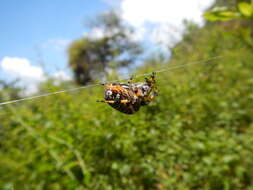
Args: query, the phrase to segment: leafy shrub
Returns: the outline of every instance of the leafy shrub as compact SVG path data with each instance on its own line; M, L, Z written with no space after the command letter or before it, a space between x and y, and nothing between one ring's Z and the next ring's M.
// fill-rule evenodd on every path
M104 104L94 102L103 96L103 89L99 87L48 97L1 108L0 139L0 183L1 189L91 189L95 190L128 189L157 189L161 190L170 189L252 189L253 167L253 122L253 98L252 79L253 61L252 48L240 36L242 32L237 29L227 30L227 26L219 25L212 25L187 34L182 42L174 48L170 64L166 65L151 62L137 72L144 73L165 67L209 58L218 55L225 56L221 59L212 61L207 64L200 64L158 74L157 79L160 92L157 100L134 115L130 116L121 114Z

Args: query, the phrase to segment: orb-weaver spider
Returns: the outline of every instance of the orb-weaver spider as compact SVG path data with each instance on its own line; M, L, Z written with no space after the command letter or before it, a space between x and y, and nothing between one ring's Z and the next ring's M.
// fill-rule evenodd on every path
M155 73L153 72L151 76L149 78L145 78L145 82L134 83L132 82L132 78L129 80L127 84L121 83L117 83L109 84L105 85L105 91L104 100L99 100L98 102L108 103L110 106L123 113L128 114L132 114L136 112L141 108L139 107L146 105L150 102L154 100L155 96L157 96L157 92L155 77Z

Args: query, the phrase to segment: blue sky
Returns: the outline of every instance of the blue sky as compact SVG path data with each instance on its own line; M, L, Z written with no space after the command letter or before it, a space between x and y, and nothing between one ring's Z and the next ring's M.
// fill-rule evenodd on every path
M74 40L80 38L85 35L92 37L102 37L104 34L100 28L94 28L89 31L85 28L85 23L90 19L94 19L96 15L112 8L116 9L121 15L125 22L133 26L136 31L131 40L137 40L142 42L152 48L152 50L172 46L176 43L181 40L185 29L184 20L190 20L203 27L204 22L202 15L205 10L213 4L214 0L133 0L32 0L0 0L0 79L11 80L16 78L20 79L22 85L30 88L30 92L35 92L38 84L46 80L48 74L52 77L68 80L71 78L71 73L67 66L67 55L66 51L69 44Z
M85 19L94 17L98 13L109 9L110 5L101 0L76 0L72 1L68 0L27 0L23 1L17 0L2 0L0 3L0 24L1 28L0 33L0 61L4 56L27 58L34 65L38 64L39 59L43 58L47 68L51 72L56 69L63 68L66 64L66 58L61 54L65 53L59 52L65 50L55 47L54 42L64 43L80 37L85 30L84 27L84 23Z

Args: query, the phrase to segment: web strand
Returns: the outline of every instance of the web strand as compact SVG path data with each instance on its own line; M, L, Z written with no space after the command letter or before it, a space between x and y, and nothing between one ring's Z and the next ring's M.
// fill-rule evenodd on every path
M37 99L44 97L55 95L63 93L71 92L79 90L93 87L101 85L103 83L94 83L96 84L92 84L80 87L70 89L60 90L62 91L51 92L39 95L28 97L23 98L14 100L7 101L5 102L1 102L0 105L1 106L9 104L17 103L19 102L26 101L30 100ZM167 67L166 68L154 71L156 73L161 73L163 72L177 69L192 65L204 63L207 63L213 60L218 59L225 57L226 56L217 56L208 59L194 62L185 64L178 65ZM129 78L126 78L124 79L115 80L111 81L107 81L106 83L115 83L117 82L129 80ZM138 77L148 76L152 74L153 73L145 73L143 74L142 74L134 76L134 78L140 78Z

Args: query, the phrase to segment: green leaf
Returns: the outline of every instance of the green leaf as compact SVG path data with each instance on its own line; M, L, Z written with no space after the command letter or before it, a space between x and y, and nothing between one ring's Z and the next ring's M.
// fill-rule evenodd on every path
M240 15L238 13L231 11L215 11L213 12L208 12L203 15L205 19L212 21L225 21L237 18L239 18Z
M250 3L242 2L238 4L238 8L241 14L246 17L253 17L253 7Z

